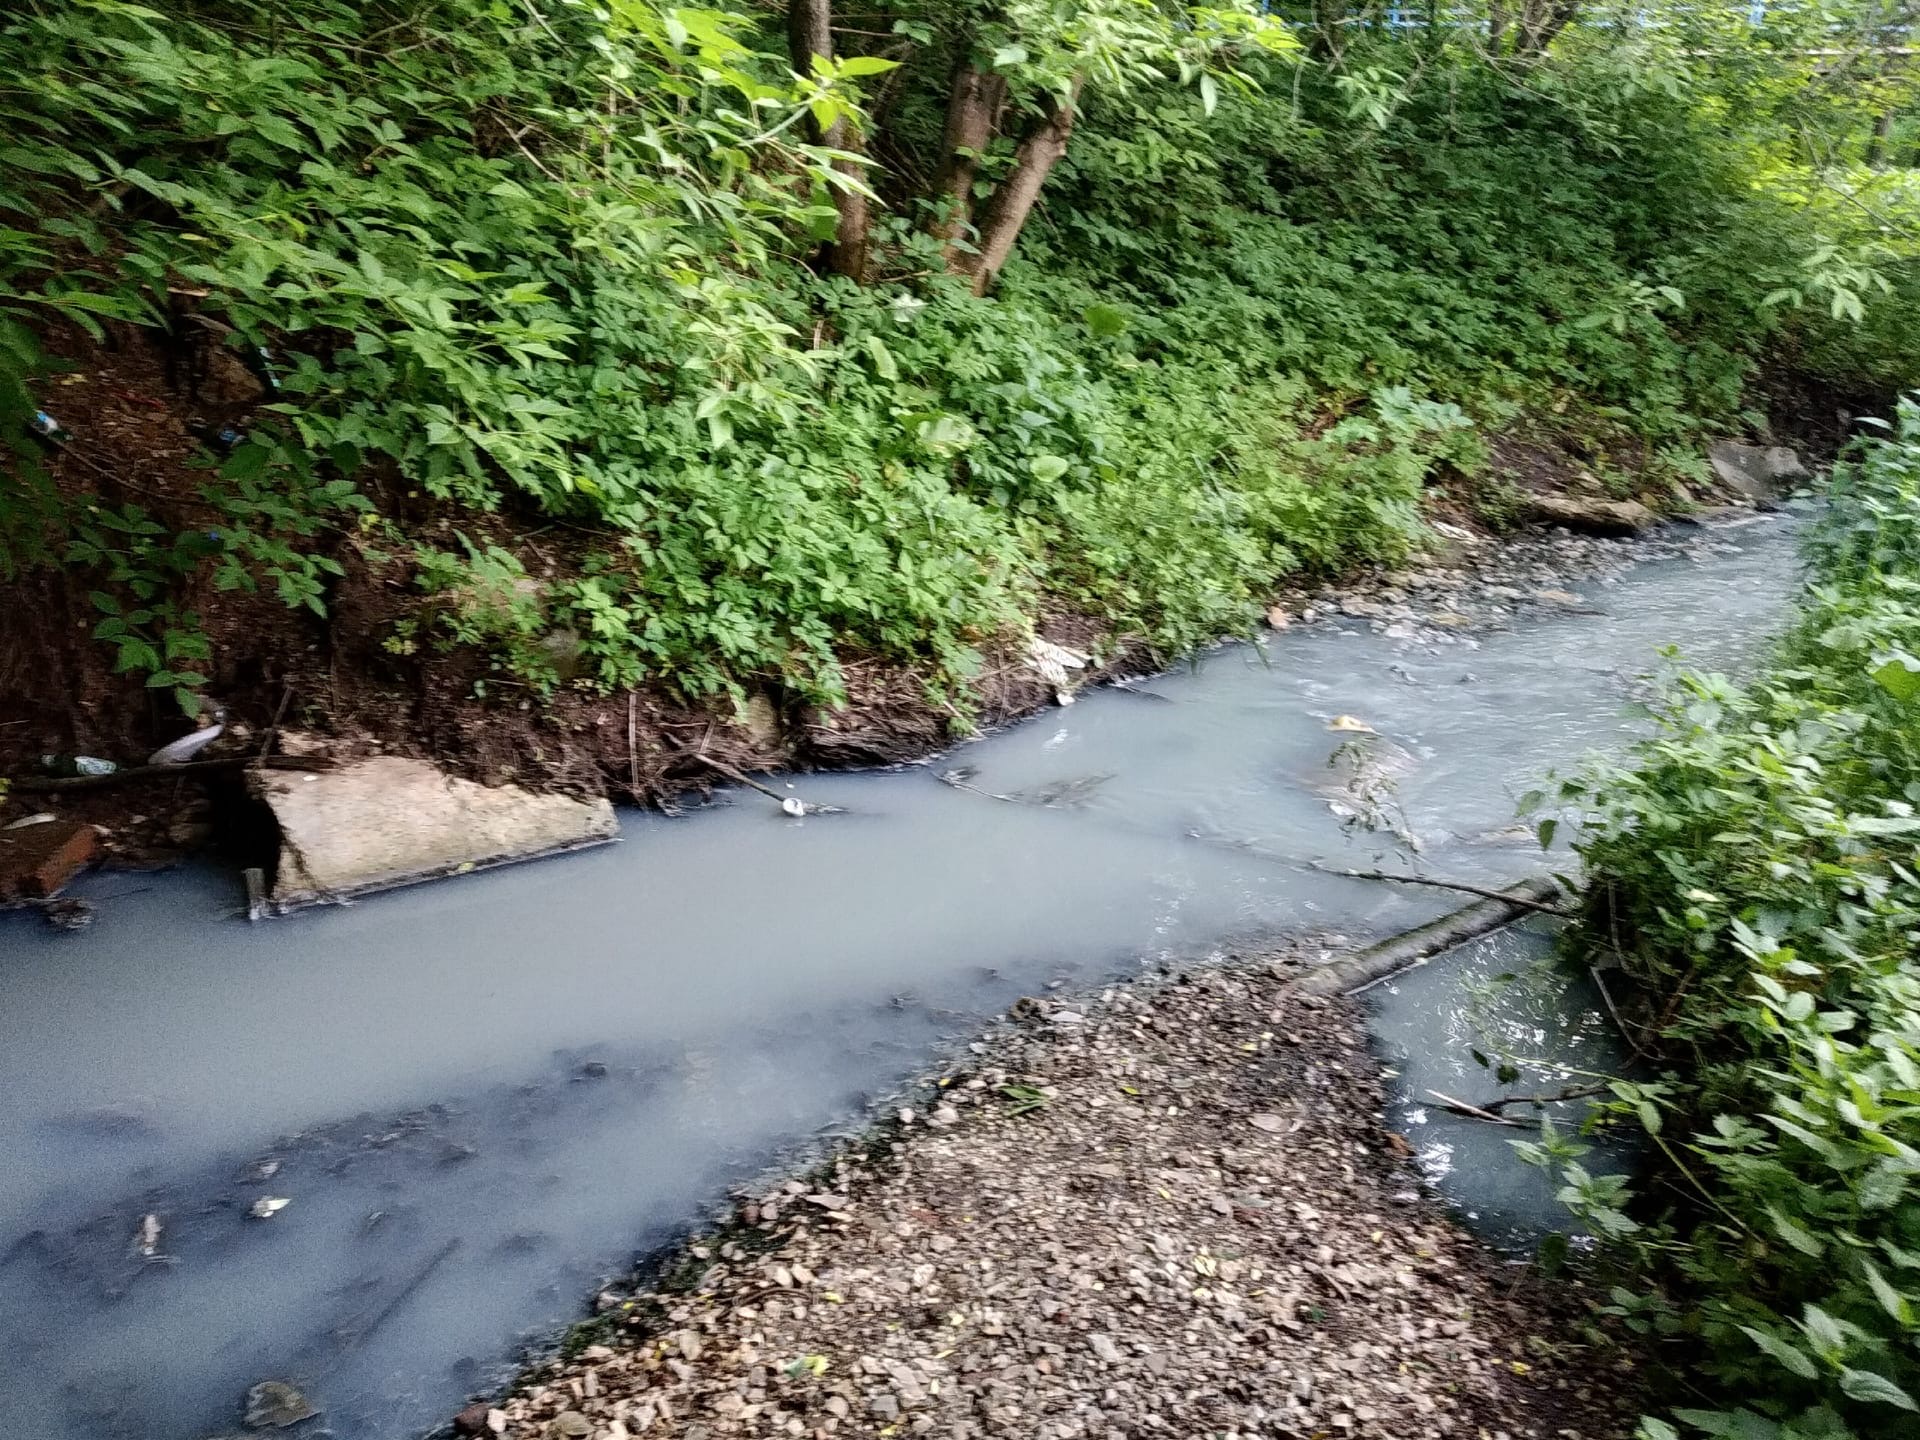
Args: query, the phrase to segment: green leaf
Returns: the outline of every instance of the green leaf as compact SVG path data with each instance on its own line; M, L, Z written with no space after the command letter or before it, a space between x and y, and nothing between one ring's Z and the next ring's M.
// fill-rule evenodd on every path
M1871 1262L1862 1261L1863 1272L1868 1284L1876 1299L1891 1318L1903 1326L1910 1324L1912 1307L1908 1297L1891 1285Z
M992 66L997 69L1026 63L1029 58L1029 53L1025 47L1017 44L1009 44L996 50L992 59Z
M1805 1229L1791 1221L1775 1207L1768 1206L1766 1212L1776 1232L1793 1248L1803 1254L1816 1258L1824 1253L1824 1245Z
M1029 467L1035 478L1043 482L1051 482L1066 474L1070 466L1066 459L1055 455L1042 455L1029 460Z
M1873 680L1893 698L1903 703L1910 703L1920 695L1920 665L1904 654L1890 659L1871 672Z
M1913 1412L1918 1408L1910 1395L1898 1385L1875 1372L1843 1367L1840 1373L1840 1387L1847 1396L1861 1402L1887 1405Z
M1820 1307L1810 1304L1804 1307L1803 1329L1821 1357L1832 1360L1846 1348L1846 1335L1836 1320Z
M1115 306L1101 302L1093 302L1082 311L1082 318L1091 333L1098 338L1112 338L1122 333L1127 327L1127 315Z
M853 56L839 62L839 71L843 76L860 77L881 74L897 68L900 62L875 56Z
M250 442L236 448L219 469L222 476L230 480L241 481L256 479L264 473L274 451L273 445L256 442Z
M1219 95L1218 82L1211 73L1204 72L1199 77L1198 86L1204 113L1209 117L1213 115L1217 107Z
M1741 1330L1750 1338L1759 1349L1791 1373L1805 1379L1815 1379L1819 1372L1812 1359L1796 1347L1778 1336L1751 1326L1740 1326Z
M899 369L894 356L883 340L877 335L871 335L866 338L865 344L873 360L876 373L884 380L896 382L899 378Z

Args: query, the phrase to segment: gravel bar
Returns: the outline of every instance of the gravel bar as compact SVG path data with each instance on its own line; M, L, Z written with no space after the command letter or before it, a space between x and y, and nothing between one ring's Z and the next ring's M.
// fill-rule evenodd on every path
M1288 991L1289 963L1256 957L1120 985L1080 1000L1020 1001L1003 1029L975 1046L967 1070L940 1075L873 1133L809 1174L743 1196L732 1222L695 1241L638 1292L603 1295L602 1313L562 1358L534 1367L515 1394L464 1411L455 1429L527 1440L816 1436L1075 1437L1468 1437L1594 1440L1629 1435L1636 1382L1628 1351L1585 1346L1595 1319L1579 1289L1487 1251L1425 1195L1398 1139L1383 1128L1380 1078L1356 1008Z

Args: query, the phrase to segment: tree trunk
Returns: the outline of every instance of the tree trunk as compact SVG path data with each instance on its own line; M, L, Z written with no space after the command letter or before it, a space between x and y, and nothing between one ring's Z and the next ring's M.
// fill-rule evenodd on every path
M1560 33L1573 19L1578 11L1578 0L1559 0L1558 4L1545 0L1527 0L1512 52L1516 58L1537 58L1543 56Z
M1894 115L1889 111L1883 110L1875 118L1869 137L1863 162L1870 168L1876 170L1884 168L1886 159L1886 145L1892 129Z
M934 189L935 204L941 207L931 232L950 244L961 237L971 220L973 190L981 157L992 138L1006 95L1006 81L1001 75L980 70L964 60L955 68L942 141L942 158ZM955 256L949 248L949 264L956 264Z
M1494 0L1489 9L1488 34L1488 50L1496 55L1500 53L1509 22L1506 6L1499 0Z
M827 269L858 282L864 282L870 251L870 210L867 196L856 189L829 186L837 217L834 240L823 247L822 259ZM813 75L813 56L832 61L831 0L790 0L788 13L790 58L794 70L804 77ZM815 143L860 154L863 140L843 116L823 132L810 118L807 127ZM835 170L859 182L863 167L852 161L835 162Z
M983 294L1009 257L1051 171L1066 152L1074 123L1076 103L1083 80L1076 76L1066 100L1055 102L1047 116L1028 132L1017 148L1012 169L994 190L979 226L978 253L956 255L953 269L972 278L974 293Z

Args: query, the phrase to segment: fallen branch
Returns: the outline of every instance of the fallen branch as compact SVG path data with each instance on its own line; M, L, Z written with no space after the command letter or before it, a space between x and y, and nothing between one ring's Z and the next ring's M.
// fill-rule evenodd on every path
M944 785L1004 803L1019 804L1025 803L1014 796L987 791L968 782L963 776L963 772L955 770L941 773L938 777Z
M791 815L842 813L841 807L810 804L790 795L784 795L767 785L756 780L735 768L700 751L690 752L690 758L709 767L728 779L761 793L779 804L783 811Z
M1309 869L1344 878L1427 886L1476 896L1484 899L1499 900L1526 910L1571 919L1577 915L1573 910L1516 894L1509 890L1501 890L1427 877L1375 871L1357 871L1328 866L1316 861L1309 863Z
M1630 1030L1616 1007L1599 968L1593 965L1588 971L1617 1030L1632 1052L1633 1059L1646 1058L1646 1051Z
M1557 892L1554 881L1538 876L1519 882L1509 890L1482 899L1420 927L1395 936L1310 971L1293 981L1293 988L1306 994L1352 994L1506 925L1528 913L1523 901L1543 901Z
M637 752L637 691L630 689L627 710L627 741L630 797L636 804L641 801Z
M237 756L165 765L145 765L123 768L105 774L70 777L24 777L7 781L8 788L17 793L65 793L106 789L130 783L171 779L253 768L302 771L321 771L333 768L332 760L315 756Z
M282 720L293 693L293 686L290 680L284 683L283 692L275 711L270 725L262 741L257 758L258 763L264 764L268 760L271 749L278 737Z
M1567 1087L1555 1093L1514 1095L1484 1102L1482 1109L1497 1113L1510 1105L1526 1103L1541 1106L1590 1097L1608 1092L1610 1088L1606 1082L1588 1085Z
M434 1273L460 1246L460 1239L456 1237L448 1240L392 1292L384 1302L344 1321L333 1329L328 1337L337 1350L351 1350L362 1344L418 1291Z
M1436 1090L1429 1089L1425 1092L1449 1111L1489 1123L1514 1128L1533 1128L1526 1122L1517 1120L1448 1096Z

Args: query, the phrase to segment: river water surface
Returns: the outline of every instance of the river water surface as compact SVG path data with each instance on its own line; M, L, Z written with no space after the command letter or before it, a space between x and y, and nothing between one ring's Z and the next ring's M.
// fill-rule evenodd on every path
M387 1440L427 1429L500 1378L519 1348L577 1317L595 1286L690 1226L726 1192L811 1136L860 1123L865 1107L951 1050L1017 996L1278 935L1358 939L1419 922L1460 903L1444 893L1331 878L1299 863L1401 864L1378 835L1354 834L1328 808L1332 716L1358 715L1413 759L1393 797L1436 874L1498 884L1542 863L1513 833L1514 798L1551 768L1632 735L1635 682L1669 643L1708 667L1738 664L1773 626L1793 580L1791 526L1768 519L1585 589L1591 612L1543 614L1472 642L1397 641L1342 621L1221 648L1131 691L1105 690L919 768L797 780L804 796L848 812L791 821L751 794L677 819L631 813L620 845L252 926L237 922L235 877L208 868L90 880L100 918L78 935L0 916L0 1407L10 1433L42 1440L189 1440L236 1429L247 1387L270 1377L300 1384L342 1440ZM1497 1227L1539 1222L1541 1197L1511 1180L1501 1133L1432 1115L1423 1089L1469 1084L1459 1052L1483 1018L1439 964L1375 992L1383 1047L1406 1060L1399 1119L1442 1189ZM1523 1045L1587 1045L1597 1017L1578 993L1516 999L1494 1024ZM271 1220L248 1215L266 1198L289 1201ZM940 783L959 764L975 791Z

